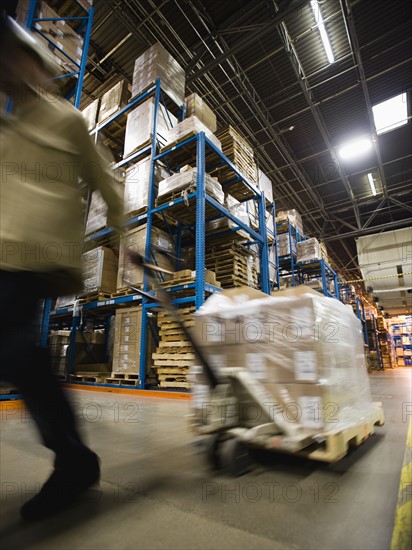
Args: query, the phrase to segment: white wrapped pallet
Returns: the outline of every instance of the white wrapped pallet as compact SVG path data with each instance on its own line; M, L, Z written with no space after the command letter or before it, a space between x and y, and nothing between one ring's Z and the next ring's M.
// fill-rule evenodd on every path
M294 227L299 231L302 236L303 234L303 227L301 215L299 213L296 209L290 209L292 210L280 211L276 213L276 223L286 222L289 220L290 224Z
M259 169L258 172L259 181L258 182L259 189L264 192L265 198L269 203L273 203L273 188L271 180Z
M188 167L187 169L182 170L178 173L172 175L163 180L159 184L158 199L162 199L163 196L167 196L171 194L180 193L185 191L189 193L195 191L197 187L197 168ZM208 174L205 174L205 187L206 193L216 200L222 205L224 202L224 193L221 185L216 178L213 177Z
M128 113L126 127L124 149L124 157L126 157L136 150L146 145L150 144L153 135L154 113L155 104L154 97L140 104L137 108ZM177 118L166 109L163 104L159 104L156 132L157 138L161 144L166 142L166 137L170 128L177 126Z
M278 234L277 236L278 256L280 257L284 256L288 256L292 254L296 254L296 239L292 236L289 240L289 236L288 232L283 234Z
M192 94L185 98L185 106L186 110L185 114L187 118L194 116L204 124L212 133L216 132L217 128L217 121L216 116L212 110L202 98L196 93L192 93Z
M297 243L297 262L306 262L318 260L322 259L321 249L319 241L315 238L310 238L303 241Z
M147 224L129 231L121 237L120 241L119 260L119 265L117 277L117 289L122 290L129 287L129 283L135 286L141 286L143 283L143 270L131 262L126 251L137 252L144 256L147 233ZM175 272L175 267L174 262L166 253L175 254L174 245L169 234L153 226L151 236L151 243L157 247L161 248L166 254L155 253L155 255L158 266L168 271ZM164 273L164 279L167 280L172 277Z
M267 296L245 287L225 291L211 296L197 312L195 318L194 336L211 364L218 371L223 368L241 368L248 372L272 398L274 403L281 405L289 421L318 434L330 430L336 431L357 426L369 421L376 415L376 407L372 401L363 348L362 325L350 309L337 300L325 297L309 288L302 286ZM209 401L206 394L204 402Z
M206 137L221 151L221 144L218 138L210 131L208 127L203 124L196 116L190 116L168 130L166 137L166 144L174 143L174 142L183 140L184 138L196 133L204 132Z
M98 98L91 102L86 108L81 111L84 118L86 122L87 127L89 131L93 130L95 128L97 120L97 116L99 108L99 103L100 99Z
M138 95L155 83L156 79L160 78L162 90L178 105L183 105L184 101L185 83L185 73L183 69L167 50L160 44L160 43L156 43L147 50L135 61L132 86L132 98Z
M124 211L125 215L144 210L148 208L150 178L150 173L152 161L151 156L130 167L126 172L124 199ZM158 184L162 180L168 177L168 173L166 169L157 162L155 165L155 183Z
M103 122L122 108L126 105L129 98L129 94L128 87L126 80L121 80L103 95L101 99L101 102L99 111L98 122L101 123Z
M102 246L84 253L82 258L83 276L83 293L106 292L110 293L116 291L116 286L118 263L117 258L111 249Z

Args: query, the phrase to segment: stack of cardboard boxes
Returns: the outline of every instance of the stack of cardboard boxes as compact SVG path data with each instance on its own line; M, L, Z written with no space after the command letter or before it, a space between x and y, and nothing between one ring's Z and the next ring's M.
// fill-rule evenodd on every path
M364 356L361 324L351 310L338 301L325 297L310 289L302 287L282 291L271 297L245 287L224 291L209 298L195 316L194 336L214 368L219 372L223 369L240 368L248 371L273 399L273 403L280 403L287 421L318 432L333 431L362 423L374 409L371 397ZM208 403L208 395L203 398Z

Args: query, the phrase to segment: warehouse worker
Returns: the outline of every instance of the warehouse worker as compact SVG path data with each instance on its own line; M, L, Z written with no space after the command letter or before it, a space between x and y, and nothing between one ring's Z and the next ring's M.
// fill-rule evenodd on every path
M80 290L81 274L81 256L84 230L81 181L92 189L99 189L108 206L109 223L115 228L120 228L122 221L122 204L113 182L111 170L100 155L89 135L81 114L67 102L51 94L48 87L49 77L56 74L58 67L51 56L32 35L25 31L9 18L2 17L0 33L0 89L13 100L13 114L2 116L0 138L1 181L0 190L0 379L10 382L18 388L40 431L44 444L55 453L54 471L36 496L24 504L20 512L25 519L42 519L63 508L100 478L99 458L83 442L76 428L73 411L50 367L47 353L35 346L36 334L34 326L40 298L71 294Z

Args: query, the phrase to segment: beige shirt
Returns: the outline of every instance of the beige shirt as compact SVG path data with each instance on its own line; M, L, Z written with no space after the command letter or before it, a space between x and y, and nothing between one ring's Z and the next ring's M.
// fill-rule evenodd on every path
M82 201L81 180L93 190L99 189L108 206L108 224L115 228L121 228L123 207L118 188L114 184L112 171L107 162L100 154L89 134L81 113L64 100L39 96L21 109L16 116L8 117L1 121L0 142L0 269L12 271L21 270L44 272L66 270L79 275L84 237L84 208Z

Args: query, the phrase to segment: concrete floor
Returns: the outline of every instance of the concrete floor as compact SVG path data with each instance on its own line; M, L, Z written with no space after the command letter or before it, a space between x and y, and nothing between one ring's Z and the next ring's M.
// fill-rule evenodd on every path
M403 416L407 402L411 402L411 369L405 368L370 376L374 398L384 403L386 425L360 447L334 466L273 455L260 455L257 468L242 478L235 479L211 472L206 465L201 447L188 429L189 402L72 390L87 440L102 458L102 481L99 490L90 491L76 506L46 522L28 525L19 519L18 508L46 478L50 470L51 453L40 445L31 421L21 412L3 413L1 440L1 487L0 540L3 548L12 549L225 549L388 549L390 544L408 424Z

